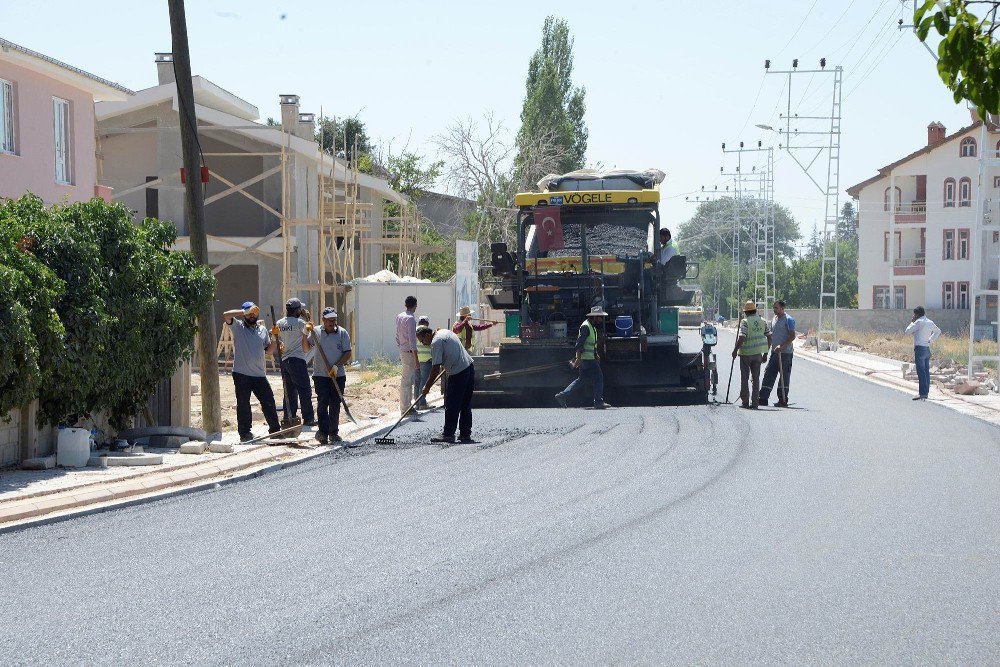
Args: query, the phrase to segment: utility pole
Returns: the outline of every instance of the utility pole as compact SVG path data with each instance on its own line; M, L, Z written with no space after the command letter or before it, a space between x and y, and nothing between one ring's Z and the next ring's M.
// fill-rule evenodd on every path
M201 177L200 144L198 140L186 20L183 0L168 0L172 39L173 65L175 74L184 169L186 174L185 206L191 249L198 264L209 266L206 230L204 222L204 195ZM212 302L197 316L197 334L202 406L202 427L208 434L221 433L221 415L218 364L216 353L217 336Z

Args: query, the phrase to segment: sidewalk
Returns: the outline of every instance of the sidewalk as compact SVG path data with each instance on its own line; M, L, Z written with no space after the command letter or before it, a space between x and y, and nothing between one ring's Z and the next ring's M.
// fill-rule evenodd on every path
M146 448L145 452L163 455L163 464L150 466L94 468L55 468L47 470L12 470L0 472L0 533L29 526L105 510L116 506L139 503L200 490L284 468L343 448L343 443L306 448L299 446L256 444L240 445L236 432L226 432L221 440L234 443L234 451L230 453L179 454L175 448L166 450ZM374 436L392 426L399 418L399 410L376 420L363 420L357 426L349 422L340 426L340 434L347 441L356 441ZM315 445L315 428L304 428L299 440L302 444ZM428 402L435 408L443 402L439 396Z
M858 351L825 351L819 354L812 348L806 348L804 339L800 338L795 342L795 354L799 358L822 364L835 369L905 393L911 397L918 394L917 382L904 379L902 370L904 362L877 356ZM1000 395L960 395L950 391L946 391L932 382L929 401L1000 426Z

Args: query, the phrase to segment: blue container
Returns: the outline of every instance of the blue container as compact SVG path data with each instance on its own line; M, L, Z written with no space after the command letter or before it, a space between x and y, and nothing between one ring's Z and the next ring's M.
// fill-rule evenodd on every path
M633 335L633 320L631 316L616 316L615 323L618 337L628 337Z

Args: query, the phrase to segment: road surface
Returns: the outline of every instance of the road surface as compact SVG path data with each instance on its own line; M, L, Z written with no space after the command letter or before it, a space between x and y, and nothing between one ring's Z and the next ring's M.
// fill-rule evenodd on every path
M665 408L481 410L474 416L479 445L431 446L426 439L441 427L440 412L399 428L397 447L377 449L371 445L220 489L0 536L1 664L536 663L640 663L775 664L941 663L994 664L1000 662L1000 440L996 427L800 359L794 366L791 410L747 411L730 406ZM729 363L721 363L723 395Z

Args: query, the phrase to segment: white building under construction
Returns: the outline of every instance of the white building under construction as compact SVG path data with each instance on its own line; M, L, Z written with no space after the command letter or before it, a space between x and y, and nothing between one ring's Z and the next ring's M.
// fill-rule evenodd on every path
M359 172L354 162L322 152L315 138L315 114L300 112L298 95L280 95L281 117L278 125L261 124L257 107L198 75L193 82L200 147L208 171L205 206L210 261L217 278L216 314L250 300L282 310L285 299L296 295L309 303L315 315L323 305L343 305L346 281L383 269L389 261L396 272L420 275L420 253L435 250L419 246L419 217L414 206L383 179ZM114 189L113 196L141 215L174 220L178 230L177 248L187 248L189 228L185 216L177 97L171 53L156 53L158 85L138 91L125 100L97 104L99 182Z

